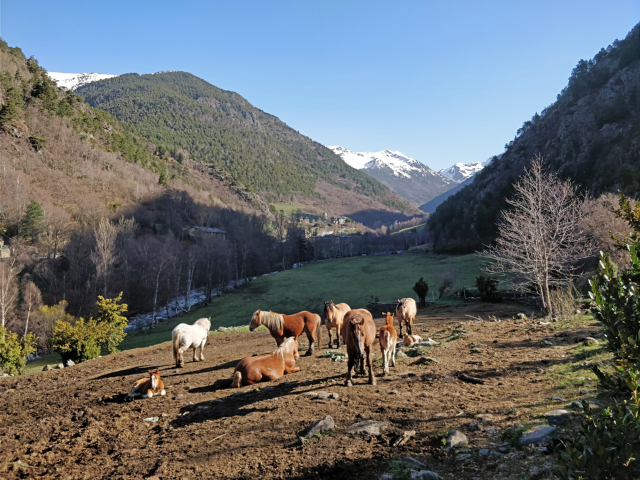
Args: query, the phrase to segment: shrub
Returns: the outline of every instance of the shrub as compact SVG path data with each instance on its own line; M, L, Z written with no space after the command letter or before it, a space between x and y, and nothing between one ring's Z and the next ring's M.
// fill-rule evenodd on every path
M640 477L640 320L638 313L640 306L640 295L638 291L640 279L639 239L634 232L629 238L634 242L628 248L631 254L631 266L616 279L613 265L601 254L600 273L590 281L592 288L590 295L597 305L592 310L593 317L603 323L608 341L606 347L613 353L617 372L608 376L596 366L592 368L604 387L630 394L629 400L615 401L613 406L596 415L584 401L583 408L586 416L578 433L554 452L559 463L558 471L565 478L632 480Z
M419 306L425 306L426 302L425 300L428 293L429 289L428 283L421 276L420 278L413 287L414 292L416 293L419 299Z
M30 333L24 336L20 337L15 332L11 332L6 330L0 326L0 366L4 373L19 375L24 373L26 362L26 357L36 351L37 338L34 334Z
M56 322L52 342L53 350L60 354L65 363L69 360L79 363L98 357L101 351L100 346L104 341L108 333L109 329L107 324L101 324L92 319L87 322L82 318L78 318L73 325L67 322L61 321Z
M614 375L609 376L594 366L594 370L605 387L627 390L628 371L640 371L640 318L638 314L640 310L640 294L638 290L640 282L640 242L636 233L632 233L630 238L635 242L628 247L631 255L630 267L616 278L613 265L601 259L599 275L590 281L592 288L590 295L597 305L592 311L594 318L603 323L606 337L608 341L606 346L613 354L619 370Z
M585 400L583 407L586 417L583 421L580 430L571 441L561 445L554 451L558 464L558 473L564 478L576 478L598 480L604 479L627 480L640 478L640 372L629 371L627 387L632 391L630 401L617 402L611 407L596 415Z
M567 288L558 288L550 292L550 298L553 308L554 316L561 318L572 318L575 314L576 306L576 302L572 292L573 288L570 286Z
M126 335L124 331L128 324L128 319L120 314L126 312L128 308L127 304L117 305L122 298L122 291L117 298L109 299L99 296L97 304L98 310L97 322L106 330L103 345L107 349L110 354L118 351L117 347L122 341Z
M476 278L476 286L480 294L481 300L483 302L493 302L497 303L502 301L502 296L499 294L498 289L499 280L496 278L480 276Z

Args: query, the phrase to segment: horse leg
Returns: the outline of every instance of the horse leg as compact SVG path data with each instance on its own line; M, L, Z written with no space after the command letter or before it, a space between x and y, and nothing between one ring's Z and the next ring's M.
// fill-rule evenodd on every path
M197 361L197 357L196 353L197 353L198 346L197 343L194 347L193 345L193 362L195 362Z
M365 360L364 356L360 358L359 362L360 364L359 375L364 376L365 374L364 364ZM365 350L366 352L366 347ZM365 354L366 356L366 353Z
M352 380L351 371L354 366L354 359L352 354L349 354L348 359L348 369L345 384L345 386L349 387L353 387Z
M389 372L389 360L388 356L389 346L387 346L383 351L382 353L383 357L383 375L387 375Z
M407 331L409 335L412 335L412 321L409 321L407 324Z
M204 361L205 359L203 354L204 348L206 344L206 339L207 341L206 337L201 344L200 347L200 361Z
M402 329L403 325L402 320L399 319L399 337L397 338L402 338L403 336Z
M364 348L366 353L365 353L367 357L368 368L369 374L369 384L374 385L376 385L376 380L373 373L372 357L371 352L371 347L370 345Z
M314 345L315 339L309 328L307 326L306 330L307 338L308 338L309 346L308 350L305 355L308 356L312 356L312 355L314 351Z
M341 346L341 326L337 326L336 329L337 333L336 336L337 348L338 350Z
M394 368L395 368L396 364L395 363L395 345L393 345L389 352L391 363Z
M327 328L329 339L328 348L333 348L332 339L332 331L331 327L327 324L326 328Z
M177 367L181 367L180 368L184 367L184 354L187 349L187 347L180 347L178 350L178 356L177 354L178 359L177 363Z

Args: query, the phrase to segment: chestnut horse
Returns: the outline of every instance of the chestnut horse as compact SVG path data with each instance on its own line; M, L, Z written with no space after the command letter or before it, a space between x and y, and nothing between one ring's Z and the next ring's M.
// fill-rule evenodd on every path
M272 381L281 377L286 374L298 372L300 368L295 366L296 361L299 357L297 346L297 342L294 338L290 337L283 341L276 351L271 354L260 355L246 358L240 361L235 370L232 382L232 387L237 388L243 386L252 385L264 380Z
M332 348L332 328L336 327L337 348L340 348L341 333L344 315L351 309L346 303L335 304L332 300L329 302L324 302L324 314L326 321L326 326L329 337L329 348Z
M296 339L305 331L309 342L309 348L305 356L311 356L315 347L317 332L319 337L319 328L321 321L320 316L307 311L303 311L292 315L286 315L273 312L269 312L257 310L253 315L249 328L251 332L260 325L267 327L279 347L287 337L293 337Z
M412 336L412 325L415 318L417 314L417 308L415 300L411 298L401 298L403 299L398 299L398 303L396 307L396 315L398 319L400 331L399 334L401 338L403 336L402 329L403 321L406 325L407 333Z
M383 371L385 375L389 373L389 362L395 367L395 350L398 336L393 324L393 319L394 315L392 312L383 313L386 317L386 325L380 328L379 335L379 342L383 360Z
M151 377L138 380L130 392L127 397L128 401L134 398L144 397L151 398L155 395L165 396L166 392L164 388L164 384L160 377L159 369L147 371Z
M351 371L357 361L360 363L360 374L364 376L364 365L365 355L368 364L369 376L369 383L376 386L376 380L373 373L371 352L372 346L376 336L376 327L370 312L365 309L355 309L350 311L345 315L342 330L342 337L347 346L348 360L348 370L345 383L346 386L352 386Z

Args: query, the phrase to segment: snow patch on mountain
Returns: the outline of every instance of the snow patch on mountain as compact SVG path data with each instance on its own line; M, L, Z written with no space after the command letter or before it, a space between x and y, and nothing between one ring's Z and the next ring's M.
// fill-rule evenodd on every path
M457 163L450 167L441 170L437 173L448 179L457 183L461 183L470 178L492 162L495 157L491 157L483 162L475 162L466 164L464 163ZM502 155L497 156L499 159Z
M462 163L457 163L450 167L443 169L438 172L443 176L448 179L455 182L460 183L474 175L476 173L483 169L482 163L478 162L466 164Z
M420 175L439 176L437 173L417 160L402 154L401 152L386 150L378 152L354 152L339 146L330 146L329 148L340 157L349 165L359 170L372 169L390 169L396 177L411 178Z
M53 80L54 80L59 87L64 87L70 90L74 90L89 83L101 80L115 77L116 75L92 73L70 73L48 72L48 76Z

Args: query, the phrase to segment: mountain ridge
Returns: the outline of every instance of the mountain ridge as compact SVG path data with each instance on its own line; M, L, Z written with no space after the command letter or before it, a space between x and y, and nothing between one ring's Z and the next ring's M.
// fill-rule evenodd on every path
M171 145L188 153L189 157L203 160L226 170L247 187L265 197L270 204L293 199L335 213L346 214L358 207L354 194L364 195L373 201L366 208L402 211L413 211L412 207L382 183L349 166L329 149L294 130L276 117L253 106L239 94L221 89L187 72L166 72L146 75L126 74L81 86L76 91L92 106L106 110L117 118L132 125L144 136L161 147ZM344 207L344 202L337 204L333 195L327 195L319 185L322 181L342 190L351 207Z
M580 60L571 73L568 84L560 93L554 103L524 122L513 140L507 143L503 155L477 173L473 182L444 201L431 216L429 226L434 236L434 246L437 252L461 253L477 250L494 241L496 234L496 223L502 210L508 207L504 200L513 194L513 184L537 153L546 159L546 168L558 174L560 178L573 180L583 192L596 196L606 192L620 191L633 197L640 192L640 87L640 24L636 24L624 40L615 40L608 48L602 48L590 61Z
M340 146L327 147L332 150L348 164L381 182L406 199L416 205L426 202L454 186L454 182L449 180L422 163L397 151L385 150L378 152L355 152Z

